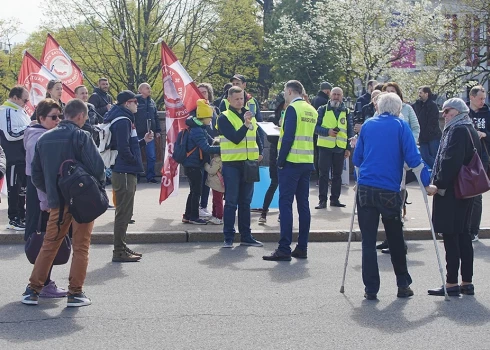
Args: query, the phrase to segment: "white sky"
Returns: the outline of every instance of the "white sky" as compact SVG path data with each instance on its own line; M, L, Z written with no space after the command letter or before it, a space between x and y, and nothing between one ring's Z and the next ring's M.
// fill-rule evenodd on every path
M42 11L40 5L43 2L39 0L0 0L1 6L0 19L16 18L21 22L20 29L21 33L17 35L12 39L13 43L21 42L27 39L28 34L38 29L41 24L42 16Z

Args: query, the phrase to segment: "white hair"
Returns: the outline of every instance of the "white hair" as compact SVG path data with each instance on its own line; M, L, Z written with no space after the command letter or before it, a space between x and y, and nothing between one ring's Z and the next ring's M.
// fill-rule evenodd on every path
M401 111L402 106L402 102L400 98L397 94L393 93L384 93L379 95L377 99L378 113L380 114L387 113L395 116L399 116Z

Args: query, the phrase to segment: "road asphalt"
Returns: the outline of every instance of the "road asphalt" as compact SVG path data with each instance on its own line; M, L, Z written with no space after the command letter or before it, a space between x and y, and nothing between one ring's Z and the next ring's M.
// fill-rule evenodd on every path
M140 263L111 263L112 245L92 245L85 291L94 303L89 307L67 309L65 299L41 299L39 306L26 306L19 302L32 268L19 244L0 246L0 259L4 284L0 284L0 349L10 350L23 349L235 349L446 349L451 348L488 349L490 342L489 324L490 320L490 280L487 275L490 268L490 240L483 239L475 243L475 296L452 297L446 302L443 297L428 296L426 289L442 285L432 241L409 241L408 265L413 281L414 296L408 299L397 298L395 280L389 256L379 253L381 288L376 302L363 299L360 242L353 242L351 249L344 294L339 293L346 250L346 242L310 243L308 259L288 262L270 262L261 260L262 255L269 254L277 245L269 242L263 248L243 247L220 249L220 243L141 244L131 246L145 255ZM66 288L69 265L54 267L52 276L58 285Z

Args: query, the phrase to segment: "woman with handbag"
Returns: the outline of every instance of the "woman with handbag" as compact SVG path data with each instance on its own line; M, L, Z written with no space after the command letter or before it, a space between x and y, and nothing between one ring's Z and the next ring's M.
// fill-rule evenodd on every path
M49 217L46 194L37 190L31 181L31 163L33 159L37 141L42 134L55 127L59 124L62 111L62 107L51 98L48 98L41 101L36 108L36 117L37 121L26 130L23 142L26 153L26 171L27 179L26 202L26 226L24 239L26 240L26 253L32 260L34 254L36 257L41 245L35 244L32 240L33 236L39 232L45 232L47 222ZM51 274L51 269L39 297L56 298L66 296L67 290L57 287L55 282L50 278Z
M468 198L461 198L458 182L461 171L464 167L469 165L473 158L481 154L481 144L477 133L473 126L472 121L468 116L469 110L464 101L458 98L453 98L446 101L443 106L443 115L445 119L445 124L442 139L435 160L432 176L434 185L439 189L434 197L432 218L435 232L442 233L446 255L446 288L449 296L457 296L461 294L474 295L474 286L472 282L473 272L473 248L469 228L472 208L474 197ZM444 287L427 290L430 295L444 296ZM458 273L461 266L462 284L458 285Z

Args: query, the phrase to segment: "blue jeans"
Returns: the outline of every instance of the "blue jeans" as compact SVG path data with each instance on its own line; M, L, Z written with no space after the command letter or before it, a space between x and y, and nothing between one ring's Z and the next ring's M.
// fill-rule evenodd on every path
M233 241L235 232L235 218L237 209L238 207L238 229L242 239L247 239L251 237L251 230L250 225L251 221L250 206L252 200L254 188L254 183L248 183L244 181L243 174L243 169L232 166L227 166L225 162L223 162L222 172L225 188L225 201L223 221L224 226L223 227L224 239L228 241Z
M280 226L280 231L279 250L290 255L291 249L293 222L292 207L295 195L296 196L298 215L299 213L299 225L298 248L303 250L307 249L309 233L310 229L311 217L309 205L309 184L312 168L311 164L286 164L283 168L278 170L279 188L279 194Z
M420 143L420 151L422 158L424 161L428 166L428 167L432 169L434 164L436 155L439 147L440 141L441 140L437 139L431 141L427 143Z
M153 179L155 176L156 151L155 142L153 139L152 141L146 144L145 149L146 153L147 167L146 178L148 181Z
M380 214L384 225L389 246L392 264L395 272L398 287L407 287L413 282L408 272L405 251L401 218L401 198L400 193L373 187L359 185L357 192L357 201L358 219L362 237L362 275L365 288L365 292L375 294L379 291L380 281L376 248L376 238L378 230L379 220Z

